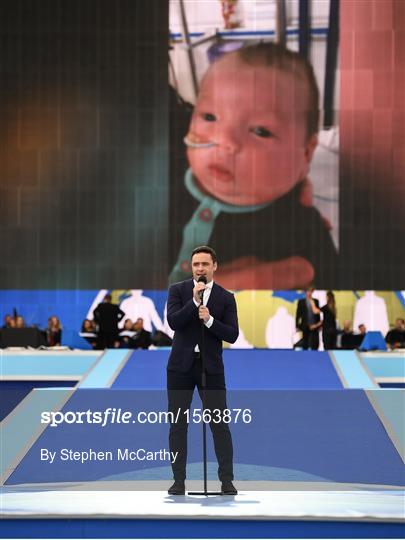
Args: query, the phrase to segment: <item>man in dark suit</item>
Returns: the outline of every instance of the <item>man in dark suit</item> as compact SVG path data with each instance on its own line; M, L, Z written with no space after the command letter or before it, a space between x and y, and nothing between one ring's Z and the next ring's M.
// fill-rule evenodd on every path
M321 327L322 323L320 319L320 312L318 300L312 298L314 287L309 287L306 291L305 298L299 300L296 313L296 327L303 332L303 337L302 341L304 350L310 349L314 350L318 350L319 346L319 328Z
M176 460L172 465L174 481L168 492L172 495L184 495L185 489L187 450L187 417L182 413L190 407L195 386L197 386L201 398L202 392L201 338L204 331L204 353L206 392L205 408L211 410L218 409L222 411L227 408L226 401L226 391L222 353L222 340L234 343L239 334L236 303L233 295L212 280L217 267L217 258L214 250L206 245L193 250L191 257L192 279L174 284L170 287L167 308L167 321L175 333L167 368L167 382L169 409L175 416L179 410L178 421L171 423L169 438L170 451L178 454ZM215 450L218 462L218 473L223 494L237 495L233 482L233 450L231 434L227 423L220 421L219 423L211 422L210 427L213 434ZM198 281L201 276L206 277L206 284Z
M118 324L125 314L117 305L112 303L112 298L110 294L106 294L102 303L97 306L93 313L94 319L98 327L98 349L113 348L118 340Z

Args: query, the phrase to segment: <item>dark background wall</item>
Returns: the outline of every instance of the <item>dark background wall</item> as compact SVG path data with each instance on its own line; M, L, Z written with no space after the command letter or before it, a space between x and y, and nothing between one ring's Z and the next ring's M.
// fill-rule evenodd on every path
M0 8L0 288L126 288L134 285L159 289L166 286L166 250L168 153L167 32L167 2L158 0L2 0Z

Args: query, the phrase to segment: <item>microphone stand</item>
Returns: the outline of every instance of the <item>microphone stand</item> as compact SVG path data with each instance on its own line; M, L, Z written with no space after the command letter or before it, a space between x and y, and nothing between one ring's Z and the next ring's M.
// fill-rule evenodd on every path
M205 320L201 319L201 343L200 352L202 371L202 407L203 411L202 418L203 447L203 479L204 491L199 492L197 491L192 491L188 492L188 495L217 496L222 496L222 492L208 492L207 487L207 426L204 420L204 414L206 403L206 383L205 360L205 326L204 321ZM203 303L203 299L201 295L201 306Z

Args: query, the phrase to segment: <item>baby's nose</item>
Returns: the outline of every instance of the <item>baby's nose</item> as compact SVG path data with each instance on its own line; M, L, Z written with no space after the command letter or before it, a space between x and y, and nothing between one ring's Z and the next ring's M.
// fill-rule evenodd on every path
M235 129L231 127L224 127L222 128L218 128L218 131L216 135L216 142L223 148L227 151L231 153L236 153L240 150L241 144L240 138L238 136Z

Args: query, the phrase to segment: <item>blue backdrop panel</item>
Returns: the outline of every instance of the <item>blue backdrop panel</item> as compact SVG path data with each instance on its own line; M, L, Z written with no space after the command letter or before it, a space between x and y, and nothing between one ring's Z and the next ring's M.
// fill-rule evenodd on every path
M231 389L332 389L339 389L343 387L327 352L305 351L271 350L224 350L224 360L226 375L227 387ZM115 381L113 388L138 388L161 389L166 387L166 368L169 350L162 351L135 351L126 364Z
M275 479L281 481L292 480L291 471L295 471L294 480L308 480L308 475L333 482L397 485L404 485L404 470L402 461L362 390L336 391L229 391L228 404L230 408L250 409L252 420L249 424L240 421L231 424L235 451L235 464L244 465L244 476L240 480ZM168 448L168 424L132 423L126 424L107 424L104 428L97 424L66 424L46 429L8 480L7 484L68 481L93 481L107 478L112 479L171 479L170 461L117 460L117 449L157 451ZM130 411L165 411L167 403L166 391L81 390L77 389L64 407L63 411L103 411L108 407ZM112 461L62 461L60 451L65 448L80 451L112 451ZM201 462L201 424L190 424L189 445L189 463ZM41 448L56 452L57 457L53 464L40 459ZM216 461L210 444L209 461Z
M46 328L48 323L48 318L52 315L56 315L61 321L63 327L62 336L62 344L68 345L74 347L89 348L87 342L78 336L83 319L86 318L87 312L91 305L98 291L92 290L0 290L0 320L4 319L5 314L12 314L14 309L23 316L27 325L37 325L41 328Z
M52 315L56 315L60 320L63 326L62 337L62 344L75 348L86 349L92 349L87 341L79 336L82 323L99 291L92 290L9 290L0 289L0 321L3 321L6 314L12 314L14 309L23 316L28 326L35 325L41 328L47 328L48 318ZM164 307L167 297L167 290L144 290L142 294L152 300L159 315L163 320ZM129 295L122 294L121 301Z

